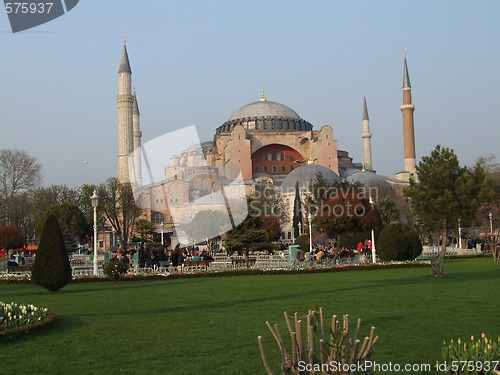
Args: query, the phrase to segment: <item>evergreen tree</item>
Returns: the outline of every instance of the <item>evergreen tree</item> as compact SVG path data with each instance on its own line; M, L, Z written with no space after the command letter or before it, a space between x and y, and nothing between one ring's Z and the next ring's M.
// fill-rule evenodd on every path
M41 236L40 242L32 270L32 281L36 284L45 288L52 292L57 291L72 281L72 272L61 229L55 216L48 216L43 226Z
M78 246L77 242L80 243L86 243L89 239L92 233L92 228L84 214L77 205L69 203L62 203L48 208L38 221L37 226L37 231L40 231L42 226L49 216L53 216L57 219L61 229L65 243L67 252L73 252L77 250Z
M297 181L295 188L295 194L294 199L293 212L292 225L294 234L294 238L297 238L299 235L299 222L301 227L303 227L303 223L302 204L300 194L301 194L299 186L299 182Z
M268 237L263 223L258 211L254 206L250 198L248 201L248 214L244 221L228 232L225 237L224 242L226 250L231 253L236 252L242 252L245 256L247 268L249 264L249 253L255 251L272 249L272 245L266 241Z
M491 185L480 165L470 169L460 166L457 156L452 150L438 145L432 152L430 156L424 156L417 167L418 181L410 180L410 186L404 192L409 199L413 210L423 230L441 231L441 249L439 260L437 276L442 276L442 260L444 259L449 228L454 228L458 220L469 221L474 217L481 203L491 200L493 193Z

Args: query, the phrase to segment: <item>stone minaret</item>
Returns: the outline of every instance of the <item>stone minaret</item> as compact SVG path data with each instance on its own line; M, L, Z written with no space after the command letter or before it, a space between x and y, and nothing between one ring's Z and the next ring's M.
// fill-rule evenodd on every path
M133 106L133 150L135 150L141 146L141 140L142 134L140 128L140 114L137 100L137 96L134 87L134 91L133 98L134 99Z
M141 184L142 180L141 163L141 140L142 134L140 128L140 114L137 100L137 96L134 87L133 99L134 97L133 108L133 118L132 125L133 137L132 148L134 153L133 164L133 178L136 184Z
M132 73L131 70L126 47L126 42L124 41L123 49L118 73L119 83L119 88L117 97L118 115L118 161L117 180L122 183L130 181L129 172L129 163L128 158L134 147L133 132L133 118L134 96L132 95L131 78Z
M362 124L363 126L363 131L362 135L364 151L364 168L370 170L372 169L372 162L371 143L371 139L372 135L369 128L369 119L366 100L366 97L364 97L363 116Z
M409 173L410 178L415 175L416 171L415 141L414 130L414 119L413 114L415 107L412 103L411 88L406 59L406 49L404 55L403 92L403 104L400 108L402 112L403 120L404 153L405 167L405 171Z

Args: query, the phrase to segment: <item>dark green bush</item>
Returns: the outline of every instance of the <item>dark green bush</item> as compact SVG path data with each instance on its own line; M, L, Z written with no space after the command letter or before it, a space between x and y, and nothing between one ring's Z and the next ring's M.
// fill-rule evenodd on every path
M304 233L300 235L295 239L295 245L299 245L302 250L305 251L309 251L310 245L309 235L308 233Z
M121 261L117 259L112 259L109 263L104 266L103 271L104 275L110 278L115 282L117 282L120 277L121 274L123 274L127 273L129 266L128 264Z
M376 250L380 259L384 261L391 261L413 260L421 254L422 250L422 246L417 233L413 228L402 224L387 225L382 231L376 244Z
M61 229L55 216L48 216L42 228L40 243L36 255L32 270L32 281L36 284L45 288L52 292L57 291L72 281L72 272Z

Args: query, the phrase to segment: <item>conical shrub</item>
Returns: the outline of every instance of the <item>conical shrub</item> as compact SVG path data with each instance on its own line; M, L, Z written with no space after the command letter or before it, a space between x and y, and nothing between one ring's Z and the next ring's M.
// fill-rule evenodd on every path
M62 288L72 280L72 272L62 232L57 220L54 216L49 216L46 220L43 226L39 246L36 255L32 270L32 281L36 284L47 289L52 292L54 292Z

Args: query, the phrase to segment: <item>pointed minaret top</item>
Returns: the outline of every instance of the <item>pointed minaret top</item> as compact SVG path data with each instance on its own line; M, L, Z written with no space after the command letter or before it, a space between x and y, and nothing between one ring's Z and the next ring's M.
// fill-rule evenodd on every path
M366 96L364 96L363 114L363 120L369 120L368 111L367 109Z
M267 100L264 93L264 87L262 87L262 91L260 101L263 102L267 101Z
M409 88L411 87L410 82L408 70L407 64L406 55L407 50L405 48L404 53L404 71L403 84L403 88Z
M133 108L133 112L138 114L140 115L139 109L138 106L137 97L135 89L135 87L134 86L134 91L133 95L134 99Z
M126 45L126 41L124 37L124 42L121 60L120 62L119 73L124 73L122 72L128 73L132 73L131 70L128 55Z

